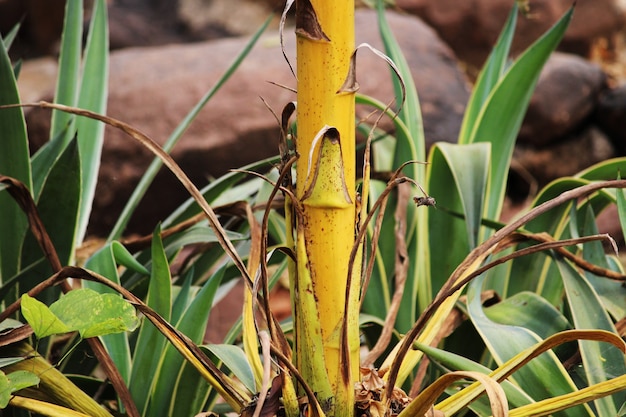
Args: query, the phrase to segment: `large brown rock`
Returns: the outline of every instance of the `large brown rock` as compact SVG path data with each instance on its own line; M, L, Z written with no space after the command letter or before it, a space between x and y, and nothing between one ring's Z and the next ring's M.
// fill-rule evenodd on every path
M592 165L616 156L615 148L601 130L594 126L590 125L560 141L541 148L525 145L517 145L513 157L514 161L512 168L519 173L535 187L542 187L551 181L564 176L571 176Z
M58 42L63 26L65 0L0 0L0 33L6 35L15 25L20 24L20 30L11 50L11 55L22 58L26 56L30 57L57 52Z
M620 155L626 155L626 83L611 89L605 90L600 97L598 105L594 114L594 121L609 137L618 150Z
M270 82L295 87L296 83L280 51L278 36L274 34L263 38L232 77L213 98L190 127L173 152L174 157L197 185L204 185L209 177L221 175L228 170L277 153L277 126L274 118L259 98L263 97L275 111L279 112L286 103L295 99L295 94ZM109 115L127 122L146 133L158 142L163 143L185 115L224 72L232 60L243 48L247 40L239 38L185 45L176 45L153 48L132 48L113 53L111 57ZM435 33L417 18L389 13L389 21L409 62L421 98L426 135L430 143L437 140L456 140L469 89L450 49L438 39ZM107 128L99 186L96 196L90 232L101 235L108 231L151 158L147 152L121 132ZM187 196L170 174L163 174L156 181L131 224L131 231L147 232ZM359 53L357 75L362 91L387 103L393 96L388 65L364 49ZM358 42L367 42L381 49L374 11L361 11L356 16ZM47 115L42 117L33 112L29 117L29 131L34 137L45 138ZM292 30L286 33L288 56L295 56Z
M435 29L438 33L453 49L460 58L476 67L480 67L488 55L500 32L513 4L513 0L468 0L464 1L448 0L396 0L397 7L421 17ZM579 0L571 23L560 46L561 50L586 56L590 54L593 46L599 42L604 42L609 49L614 47L615 38L624 26L624 11L621 2L614 0ZM529 0L530 12L529 17L519 16L513 51L520 52L540 36L563 15L572 4L573 0Z
M532 98L518 139L520 143L529 143L536 147L545 146L562 139L567 135L579 129L589 118L598 104L600 93L607 89L607 76L600 67L576 55L556 52L552 55L546 64L541 74L535 91Z

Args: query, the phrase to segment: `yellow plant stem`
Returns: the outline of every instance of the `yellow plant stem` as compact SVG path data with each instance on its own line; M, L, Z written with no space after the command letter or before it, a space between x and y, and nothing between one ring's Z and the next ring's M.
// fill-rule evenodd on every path
M294 315L296 336L296 364L317 395L323 408L328 415L352 415L354 383L359 374L358 304L355 298L359 291L351 291L351 301L346 309L345 295L348 282L348 262L355 235L355 134L354 92L339 92L348 73L351 54L354 48L354 2L331 0L296 1L297 15L297 67L298 89L296 149L298 153L296 195L302 204L303 213L297 228L297 281L294 293L296 311ZM348 333L349 357L341 358L341 333L344 314L348 314ZM352 283L358 287L360 271L358 259ZM328 136L321 132L325 127L330 129ZM320 375L323 363L326 375Z

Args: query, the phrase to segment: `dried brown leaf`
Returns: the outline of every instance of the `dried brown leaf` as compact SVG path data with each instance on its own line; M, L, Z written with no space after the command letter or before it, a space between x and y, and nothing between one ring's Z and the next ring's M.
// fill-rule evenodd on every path
M313 41L323 41L327 42L331 39L324 33L320 24L313 6L309 0L296 0L296 34Z

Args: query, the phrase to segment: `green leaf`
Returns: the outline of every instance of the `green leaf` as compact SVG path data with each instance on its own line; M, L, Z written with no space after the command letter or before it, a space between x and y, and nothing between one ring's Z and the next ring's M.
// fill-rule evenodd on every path
M466 145L457 145L438 143L433 146L430 153L428 169L429 187L431 194L437 201L439 209L429 212L429 242L432 258L430 275L433 288L440 288L455 268L477 243L484 197L486 191L490 156L490 145L486 143ZM464 219L451 216L448 211L463 213Z
M207 349L222 361L245 386L252 392L256 392L256 386L253 372L243 350L237 346L225 344L211 344L203 346Z
M469 284L467 293L468 303L468 311L470 318L496 362L500 365L525 349L533 346L541 340L539 336L524 327L498 324L487 317L482 307L480 296L485 276L481 275ZM511 376L510 380L515 383L535 401L568 393L577 388L554 353L549 351L536 358ZM593 415L590 409L586 406L577 406L556 414L554 416L582 416L589 417Z
M94 6L84 57L82 77L78 102L78 107L102 114L106 113L106 106L108 86L109 58L108 50L109 46L108 37L107 8L105 0L96 0ZM82 182L81 207L76 238L77 242L82 242L87 226L92 206L100 164L100 160L104 135L104 125L98 121L80 116L76 121L76 128L81 158Z
M421 344L415 342L415 346L426 354L430 359L435 361L442 366L449 370L455 371L459 370L468 371L480 372L488 375L492 370L469 359L461 355L458 355L448 351ZM511 382L506 380L501 383L504 390L508 401L511 408L528 404L534 401L522 390ZM456 392L457 388L451 388Z
M598 276L590 272L585 271L584 275L587 280L600 299L603 307L617 321L626 316L626 288L622 282L617 281ZM623 271L623 266L619 262L614 262L613 258L606 254L601 241L587 242L583 247L583 258L591 264L619 272ZM596 223L596 218L593 207L587 204L584 208L586 213L582 235L586 236L598 234L599 232ZM616 189L617 197L624 191L621 189Z
M258 188L261 183L258 178L246 181L243 185L239 183L249 175L239 171L245 171L262 172L266 171L268 166L272 166L279 162L279 157L272 157L249 164L236 171L230 172L214 180L204 187L201 191L206 201L212 205L218 205L240 200L242 195L249 195L248 188ZM178 207L168 218L163 221L163 227L170 227L187 219L199 213L200 209L195 200L190 198Z
M217 238L212 228L205 224L197 224L175 235L168 239L167 238L166 252L170 253L174 250L177 250L188 245L200 243L218 242ZM231 231L227 231L226 236L232 241L244 240L247 236Z
M208 387L203 379L195 369L183 369L184 361L176 349L169 344L165 350L158 375L169 375L171 378L159 378L155 386L149 409L149 415L157 417L177 414L183 408L192 403L194 398L198 395L197 391L206 392ZM196 344L201 344L206 331L207 324L215 296L224 276L225 268L220 268L203 286L176 324L178 330L186 335Z
M21 25L19 22L18 24L14 25L11 30L7 33L2 41L6 50L10 50L10 48L18 33Z
M130 384L130 390L139 411L143 414L147 408L153 385L157 382L160 376L160 363L166 340L162 334L150 323L146 321L141 326L134 351ZM152 259L152 269L146 303L150 307L166 320L170 321L172 304L171 299L171 276L168 261L163 246L160 227L157 227L153 234L151 253Z
M31 372L27 371L15 371L7 375L10 382L14 389L14 391L18 391L25 388L39 384L39 379L36 375Z
M178 289L172 308L172 312L171 319L173 323L179 322L179 321L193 299L197 292L197 287L192 288L193 276L194 278L195 265L192 265L184 275L184 278L181 277L182 283Z
M478 114L472 131L468 133L467 143L482 142L490 142L492 146L492 155L488 199L485 209L485 217L492 219L498 218L503 202L508 171L515 142L529 102L543 66L560 41L572 17L573 9L571 8L552 28L522 54L505 73L490 93L489 97Z
M370 282L362 304L362 311L379 318L385 318L391 302L391 294L393 282L389 277L393 276L395 256L395 248L393 218L393 213L388 214L394 210L389 207L385 213L378 241L378 249L375 260L375 264ZM373 180L370 183L370 208L378 198L387 185L383 181ZM368 232L369 239L371 239L373 227L370 225ZM367 327L364 331L368 333Z
M27 133L22 109L18 108L0 109L0 130L2 134L2 140L0 140L0 174L12 177L24 183L30 189L32 189ZM17 204L6 192L0 192L0 237L0 281L7 280L20 270L20 251L22 242L27 226L26 218ZM0 42L0 105L20 103L17 86L10 60L3 42Z
M489 143L479 143L468 145L457 145L446 143L437 143L431 153L431 157L433 169L430 173L430 181L431 192L436 198L439 205L443 206L449 192L449 184L447 189L442 180L438 178L434 165L438 167L445 163L453 178L463 211L465 217L466 233L470 249L474 248L479 242L478 236L481 223L483 204L488 179L491 154L491 147Z
M603 307L597 295L587 280L567 262L556 259L563 280L570 312L576 329L592 329L605 330L616 333L615 327ZM626 367L623 354L617 347L594 341L579 341L580 353L583 361L584 373L589 386L626 373ZM617 415L617 409L623 400L623 395L619 394L598 399L594 401L598 417L608 417Z
M514 295L484 309L486 316L491 320L500 324L523 327L529 329L543 339L562 331L570 329L571 325L562 313L544 299L536 294L531 292L521 292Z
M66 4L64 22L58 64L58 75L54 98L54 102L71 106L75 106L77 102L80 80L80 69L82 48L83 18L83 0L68 0ZM75 136L76 132L74 122L75 116L59 110L52 110L51 124L49 135L50 141L44 144L35 154L32 159L34 188L35 199L37 200L43 183L47 177L48 173L65 149L68 144Z
M74 239L79 208L80 188L80 164L77 144L74 139L66 147L44 178L40 178L41 189L37 203L38 213L54 246L60 261L62 265L72 264L75 251ZM36 262L44 256L39 244L31 233L27 233L22 248L22 265L24 265L19 281L19 290L23 292L28 291L41 282L42 276L52 275L53 271L48 261L33 269L25 267L38 263ZM41 301L48 305L55 301L61 293L59 287L55 287L38 296Z
M616 191L616 196L618 212L618 215L622 232L622 236L626 236L626 194L623 188ZM618 174L618 179L621 179L621 173Z
M620 172L626 172L626 157L621 157L619 158L615 158L603 161L589 167L578 173L576 176L582 178L589 180L608 180L615 179Z
M398 168L403 163L410 160L422 161L426 159L424 134L422 116L417 91L410 68L394 35L386 19L383 1L378 1L377 6L379 31L387 54L397 67L402 80L398 79L392 71L392 80L394 87L396 103L401 107L398 116L406 125L410 136L404 137L399 135L396 147L394 161L394 169ZM408 168L409 176L415 179L421 178L420 174L425 170L419 166L415 165ZM404 98L402 84L404 84Z
M72 264L75 250L75 243L74 239L78 215L81 184L80 171L80 159L76 141L72 139L42 182L42 188L36 205L41 219L54 245L62 265ZM37 260L42 254L38 244L30 234L24 243L23 254L23 264L27 265ZM35 284L41 280L41 274L35 280Z
M134 307L117 294L100 294L93 290L85 288L71 291L64 295L57 301L50 306L50 311L72 330L77 330L83 338L86 338L135 330L139 323Z
M5 373L0 371L0 408L3 409L7 406L11 398L11 395L13 391L8 378Z
M37 385L38 385L40 381L39 377L31 372L25 371L14 371L7 375L3 372L0 371L0 409L6 408L10 401L13 393L22 389Z
M557 279L550 279L556 267L549 264L545 254L538 254L534 256L526 256L514 260L510 268L510 276L508 280L508 294L527 290L536 292L556 306L560 303L562 292L562 281ZM569 218L572 202L567 202L531 220L525 225L525 229L532 232L545 232L556 238L564 238L567 231ZM554 181L543 188L533 202L531 206L535 207L573 188L589 184L591 181L581 178L566 177ZM590 204L595 212L600 212L603 208L612 203L612 195L606 190L595 193L582 204Z
M125 382L128 384L130 380L131 364L131 356L128 335L125 331L124 333L112 334L101 337L103 343ZM115 251L116 242L111 242L99 250L85 263L85 267L106 277L117 284L121 284L120 283L116 262ZM83 288L89 288L101 294L115 294L114 290L102 284L89 281L83 281Z
M410 68L392 31L386 19L383 1L377 0L378 26L386 53L396 66L402 81L392 71L392 81L394 88L396 102L399 106L398 117L408 129L396 131L396 145L394 153L393 170L397 169L404 163L409 161L424 162L426 158L425 140L421 110L417 91ZM429 271L430 267L429 261L428 228L428 210L419 210L412 204L408 204L406 218L406 237L407 255L413 262L409 262L404 294L396 327L403 332L409 329L414 322L416 313L425 309L432 299ZM417 181L422 181L426 176L426 167L422 164L410 164L404 168L404 173L409 177ZM403 97L402 84L405 88Z
M138 273L146 275L151 275L147 268L139 262L137 260L126 248L126 247L116 240L111 243L112 254L114 257L115 261L121 265Z
M26 359L23 357L3 357L5 358L0 358L0 368L3 368L22 361Z
M54 98L55 103L71 106L75 106L77 102L79 89L81 54L83 35L83 0L68 0L66 5L59 60L58 76ZM58 110L52 110L50 136L51 140L61 135L61 149L70 141L75 132L74 128L68 129L75 116Z
M459 136L458 143L463 144L469 143L470 135L479 119L479 114L492 91L500 80L505 71L511 45L515 31L518 9L517 4L514 4L506 23L499 37L486 62L480 72L471 94L464 116Z
M55 334L61 334L69 332L73 329L64 323L43 303L25 293L21 298L21 311L25 319L31 326L35 334L39 339Z

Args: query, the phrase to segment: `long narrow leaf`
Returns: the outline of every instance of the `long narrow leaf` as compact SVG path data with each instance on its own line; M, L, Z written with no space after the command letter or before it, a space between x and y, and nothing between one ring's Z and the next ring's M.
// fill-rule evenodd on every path
M12 177L24 183L28 188L32 189L28 144L25 122L22 109L18 108L0 110L0 174ZM22 213L15 201L5 192L0 192L0 237L0 281L7 280L18 272L20 268L20 248L27 226L26 218ZM4 42L0 42L0 104L14 104L20 102L17 86L13 70Z
M469 143L470 135L474 128L481 110L495 86L500 80L505 71L511 45L515 31L518 11L517 4L514 4L506 23L497 41L481 71L475 84L465 112L459 136L458 143L462 144Z
M68 0L66 4L64 24L61 41L61 47L59 57L59 65L54 102L71 106L75 106L77 101L80 81L80 72L83 26L83 0ZM32 164L35 200L38 200L42 186L55 162L60 156L69 142L75 136L75 125L70 123L75 119L74 115L54 109L52 112L49 142L45 143L35 154L32 159Z
M58 68L58 77L55 91L54 102L71 106L75 106L77 102L79 89L81 55L83 27L83 0L68 0L66 4L64 25L62 34ZM76 116L57 110L53 110L52 114L50 132L50 140L62 134L64 138L63 143L67 144L73 135L73 130L67 128L70 122Z
M122 333L104 336L101 338L104 345L119 371L126 384L130 382L131 362L131 357L128 336L126 333ZM111 244L108 244L97 252L86 262L85 267L106 277L115 283L120 284L114 252ZM89 281L83 281L83 288L90 288L101 293L116 293L111 289L101 284Z
M159 378L159 364L166 341L162 334L154 327L145 321L140 329L134 353L131 375L130 390L139 411L144 414L147 409L153 387ZM153 234L152 253L152 267L150 283L146 304L162 317L167 322L171 316L171 277L168 262L164 252L163 243L160 236L160 228L157 228Z
M587 280L580 274L567 262L558 260L558 264L564 284L568 302L574 323L578 329L596 329L616 332L597 295ZM591 341L580 341L580 350L586 378L590 386L607 380L614 376L626 375L626 370L623 353L615 347L606 345ZM609 396L596 400L595 404L598 417L611 417L617 415L617 409L623 400L623 396L613 398Z
M105 0L96 0L90 26L85 53L78 107L102 114L106 113L106 105L108 90L109 56L108 51L109 45L108 36L107 9ZM81 242L86 232L94 196L100 164L100 160L104 135L104 124L89 118L79 117L76 122L76 127L81 158L82 176L82 184L81 207L76 238L76 242Z
M429 188L442 208L429 213L429 245L431 249L431 265L430 278L434 288L440 288L463 259L477 244L484 194L487 186L488 170L490 158L490 144L453 145L441 143L434 145L430 152L428 170ZM443 209L464 213L465 220L453 217Z
M529 102L541 70L551 53L559 43L572 17L573 9L570 9L549 31L524 52L508 70L501 80L494 88L480 113L467 142L471 143L486 141L492 143L492 154L498 156L493 158L490 175L490 190L485 213L486 217L494 219L498 218L502 206L508 171L515 141Z
M197 390L206 391L208 387L197 372L193 372L196 377L192 379L188 377L186 381L181 380L184 360L172 345L166 347L160 366L159 375L168 375L168 378L160 377L156 383L152 400L148 410L150 416L171 416L173 411L179 412L175 406L190 402ZM224 268L222 268L205 284L184 313L176 325L177 329L188 337L196 344L201 344L205 333L207 323L215 295L224 275ZM193 410L197 413L200 410Z

